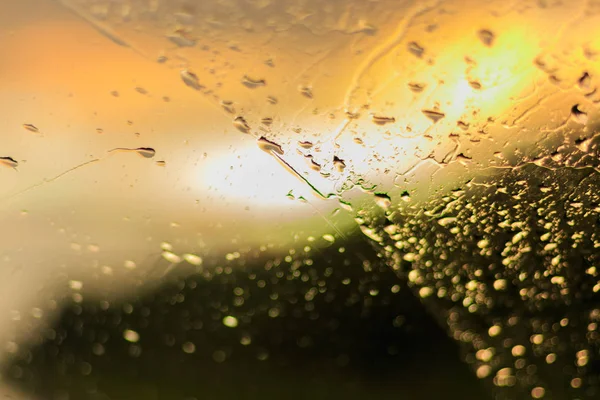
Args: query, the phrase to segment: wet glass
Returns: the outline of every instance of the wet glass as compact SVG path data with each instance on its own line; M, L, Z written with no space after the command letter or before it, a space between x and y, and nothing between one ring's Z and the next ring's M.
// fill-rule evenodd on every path
M600 397L600 277L600 148L599 121L600 3L594 0L477 1L473 0L19 0L0 3L0 219L0 352L2 395L20 399L169 399L290 398L594 399Z

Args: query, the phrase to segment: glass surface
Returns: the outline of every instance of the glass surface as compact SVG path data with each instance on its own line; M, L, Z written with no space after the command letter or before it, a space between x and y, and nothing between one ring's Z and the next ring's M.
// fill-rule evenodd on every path
M223 399L236 398L579 399L600 397L600 278L600 136L598 130L600 95L600 2L593 0L431 0L7 0L0 2L0 276L0 353L2 394L19 399Z

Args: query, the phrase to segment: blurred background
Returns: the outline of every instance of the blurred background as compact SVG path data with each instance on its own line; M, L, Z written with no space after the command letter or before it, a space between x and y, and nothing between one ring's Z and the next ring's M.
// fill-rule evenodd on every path
M598 105L600 3L593 0L462 1L160 0L26 0L0 3L0 211L0 343L1 387L3 398L68 400L93 399L365 398L454 399L592 399L600 396L599 293L600 229Z

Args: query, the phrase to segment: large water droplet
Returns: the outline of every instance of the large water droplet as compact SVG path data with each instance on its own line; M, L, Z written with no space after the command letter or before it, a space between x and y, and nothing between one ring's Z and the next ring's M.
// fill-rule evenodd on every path
M0 157L0 165L11 168L15 168L18 166L18 162L11 157Z
M571 116L574 121L581 124L585 125L588 121L588 117L587 113L584 112L579 109L579 105L577 104L571 108Z
M265 138L266 137L261 137L257 140L257 144L261 150L262 150L269 153L273 151L274 152L283 156L284 152L280 145Z

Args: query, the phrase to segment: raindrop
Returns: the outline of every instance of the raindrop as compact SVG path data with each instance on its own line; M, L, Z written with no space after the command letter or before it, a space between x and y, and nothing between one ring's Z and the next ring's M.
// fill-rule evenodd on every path
M272 125L273 121L273 119L269 117L266 117L261 119L261 123L268 126Z
M545 395L545 389L542 387L534 387L536 388L532 389L531 394L532 398L536 399L540 399L544 397Z
M140 147L140 148L131 149L129 148L116 148L109 151L110 152L134 152L144 158L153 158L156 152L153 148Z
M434 110L422 110L422 113L429 119L434 123L436 123L440 120L445 117L445 114L441 112Z
M321 165L314 161L312 155L309 155L305 157L309 167L313 170L319 172L321 169Z
M139 341L140 337L139 333L133 330L127 329L123 332L123 336L125 340L131 343L136 343Z
M18 166L18 162L12 158L10 157L0 157L0 165L11 168L15 168Z
M184 29L177 29L172 33L166 36L168 39L175 44L180 47L193 47L196 43L196 39L193 38L190 33Z
M418 43L413 41L408 44L408 51L417 57L421 58L423 56L424 52L424 48L419 45Z
M345 161L341 159L336 156L334 156L334 158L333 162L335 167L338 172L343 172L346 167Z
M195 353L196 349L196 347L194 343L190 342L184 342L182 346L182 350L187 354L191 354Z
M242 84L247 87L251 89L258 88L256 87L266 86L266 80L257 78L248 76L249 75L244 75L242 79Z
M199 83L199 80L197 75L191 71L187 69L183 69L180 73L182 79L185 84L190 87L196 90L200 90L201 89L205 87Z
M190 264L197 266L201 265L203 262L202 258L194 254L186 253L188 254L183 254L183 259Z
M226 354L224 351L220 350L213 352L213 360L218 363L221 363L225 361L226 359Z
M23 124L23 128L31 132L38 133L40 132L39 129L35 126L31 124Z
M162 160L158 160L160 161L156 161L155 163L157 166L164 167L166 166L166 161Z
M372 120L375 124L380 125L384 125L389 123L393 123L395 122L395 118L393 117L389 117L376 115L372 115Z
M478 35L480 40L488 47L492 46L495 38L494 33L488 30L483 29L478 31Z
M299 144L298 145L303 148L308 149L312 148L313 147L313 143L309 141L301 141L297 143Z
M278 101L276 97L272 96L269 96L268 95L267 100L269 103L274 105L278 103Z
M250 129L250 127L246 121L242 116L239 116L234 119L233 123L234 127L243 133L249 133Z
M139 93L145 95L149 94L148 93L148 92L145 88L139 87L135 87L135 90Z
M591 87L591 79L590 75L586 72L584 72L584 73L580 78L578 81L578 84L581 89L590 89Z
M300 93L304 96L312 100L313 96L312 88L308 86L300 86L299 89Z
M175 254L169 251L163 251L162 254L161 254L164 259L174 264L178 264L178 263L182 262L182 258Z
M238 319L232 316L225 316L222 321L223 325L224 325L230 328L234 328L238 326Z
M419 93L423 91L425 87L425 85L420 83L413 82L409 82L408 85L409 89L414 92L417 93Z
M388 209L391 205L391 199L387 194L383 193L375 193L374 198L375 196L375 203L380 207L383 209Z
M331 234L325 234L321 237L325 240L330 243L334 243L335 241L335 237Z
M571 116L574 121L581 124L585 125L588 121L588 117L587 113L584 112L579 109L579 105L577 104L571 108Z
M221 103L222 108L227 112L231 114L235 113L235 109L233 106L233 102L228 100L222 100Z
M270 141L264 137L260 137L257 141L257 144L260 149L268 153L272 152L272 151L280 155L284 155L284 152L280 145L274 142Z

